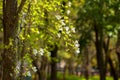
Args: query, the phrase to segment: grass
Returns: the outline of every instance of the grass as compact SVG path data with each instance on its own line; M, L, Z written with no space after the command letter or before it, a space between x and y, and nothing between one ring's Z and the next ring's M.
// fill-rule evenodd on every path
M70 75L66 75L65 80L87 80L82 76ZM100 80L99 77L100 76L91 76L90 75L89 80ZM56 80L63 80L63 74L62 73L58 73L57 77L59 78ZM113 80L113 78L109 76L110 77L106 77L106 80ZM120 79L119 78L119 80L120 80Z

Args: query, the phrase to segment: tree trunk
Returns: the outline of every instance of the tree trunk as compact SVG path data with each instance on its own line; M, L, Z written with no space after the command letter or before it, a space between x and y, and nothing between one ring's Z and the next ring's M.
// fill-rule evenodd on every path
M17 0L3 0L3 21L4 37L4 53L2 55L3 63L2 61L3 69L3 80L9 80L7 79L11 80L15 80L15 75L16 77L14 70L15 72L16 64L16 59L17 61L16 57L17 55L16 53L17 49L16 51L17 46L16 48L17 42L17 28L18 30L17 23L18 22L17 20L15 24L14 21L15 23L15 18L17 10Z
M63 80L66 80L66 74L68 65L67 64L64 66L63 73Z
M3 53L3 49L0 49L0 80L2 80L2 59L1 54ZM0 35L0 44L2 45L3 40L3 36L1 37ZM0 32L0 34L1 34L1 33Z
M90 67L89 60L90 62L89 55L90 55L89 52L90 54L89 45L87 45L85 49L84 58L84 66L85 70L84 75L86 80L89 80L90 71Z
M110 57L108 51L109 53L109 49L110 37L108 37L108 39L106 43L104 41L104 48L106 60L105 68L106 66L105 71L106 74L107 63L109 63L111 69L110 70L112 77L113 75L114 80L118 80L118 75L115 68L114 68L112 60Z
M96 25L98 24L94 23L94 28L96 41L96 43L95 41L96 48L97 62L100 75L100 80L105 80L105 66L104 62L103 49L102 51L103 45L103 34L102 27Z
M51 52L51 80L57 80L57 60L56 62L57 57L57 53L58 49L57 45L55 45L53 50Z
M112 77L113 75L114 80L118 80L118 75L113 65L112 61L110 57L108 57L108 61L111 69L110 70Z
M37 60L35 60L32 56L33 60L32 64L36 67L37 71L36 74L37 72L36 77L36 79L34 80L38 80L38 78L39 78L41 74L40 73L40 67L39 69ZM38 76L37 77L37 75L38 75Z
M117 52L118 62L119 63L118 66L118 75L120 78L120 53Z
M2 65L0 60L0 72L1 70L0 75L0 80L2 80Z
M69 75L73 75L74 73L74 63L73 58L72 56L69 60L68 58L67 64L68 62L68 73Z
M47 80L47 67L48 63L47 58L44 54L42 57L41 66L39 72L40 70L39 80Z
M16 80L16 75L15 71L17 58L17 45L18 37L17 39L18 33L17 35L18 29L18 21L19 15L18 15L21 11L24 4L26 0L21 0L21 3L18 9L16 8L18 7L17 2L19 0L3 0L3 22L4 38L4 51L2 55L2 59L3 73L3 79L1 80Z

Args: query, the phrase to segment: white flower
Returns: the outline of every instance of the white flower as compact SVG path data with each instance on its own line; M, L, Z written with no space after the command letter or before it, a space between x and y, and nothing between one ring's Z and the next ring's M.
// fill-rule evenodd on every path
M26 75L28 76L32 76L31 75L30 71L27 71Z
M69 30L69 27L67 25L65 28L66 32L70 31Z
M63 26L66 25L64 21L65 20L61 20L61 23Z
M80 53L80 49L78 48L76 51L77 54Z
M65 32L70 35L68 36L72 36L70 34L70 31Z
M21 61L18 61L17 64L16 69L20 70Z
M59 20L61 19L61 16L59 15L54 16Z
M51 54L51 52L48 52L49 57Z
M75 44L74 42L75 47L79 47L80 45L76 39Z
M110 32L107 34L111 37L113 34L114 33Z
M63 28L61 27L58 29L61 31L63 31Z
M68 6L71 7L71 2L68 2Z
M77 41L76 39L75 44L78 44L78 40Z
M19 74L20 70L20 64L18 62L17 65L15 69L16 74Z
M17 70L20 70L20 66L18 64L16 67Z
M77 47L81 46L79 44L75 44L76 48Z
M41 56L42 55L44 54L44 49L42 48L41 47L39 52Z
M69 10L67 10L67 14L69 15L71 11Z
M33 53L36 57L37 54L37 50L35 49L33 49Z
M61 35L59 32L57 35L60 39Z
M72 28L72 32L75 33L76 32L75 29L76 28Z
M37 71L36 67L32 67L33 71L36 72L37 72Z

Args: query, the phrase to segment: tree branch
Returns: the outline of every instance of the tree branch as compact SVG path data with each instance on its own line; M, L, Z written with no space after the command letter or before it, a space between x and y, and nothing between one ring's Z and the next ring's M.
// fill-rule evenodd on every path
M21 12L21 11L26 1L27 0L22 0L19 7L18 6L17 15Z
M15 19L15 24L17 20L18 22L19 17L19 13L20 13L26 1L27 0L22 0L19 7L18 8L16 14L17 12Z

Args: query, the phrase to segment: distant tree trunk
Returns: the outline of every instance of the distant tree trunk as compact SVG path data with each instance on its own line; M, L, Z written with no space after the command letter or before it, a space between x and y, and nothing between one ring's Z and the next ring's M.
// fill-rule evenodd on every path
M46 55L43 55L42 57L40 70L39 71L40 75L39 76L39 80L47 80L47 69L48 61Z
M113 65L112 59L109 57L108 56L108 61L111 69L110 70L112 77L113 75L114 80L118 80L118 75Z
M37 72L36 73L37 73L38 77L37 80L47 80L47 70L48 70L48 59L47 59L46 55L43 55L40 60L37 58L33 56L30 57L33 59L33 62L32 63L36 68L37 69ZM31 51L32 52L32 51ZM32 53L31 54L32 54ZM39 64L40 63L40 64Z
M90 69L89 59L90 61L89 57L90 53L89 55L90 51L89 50L89 45L87 45L85 49L84 58L84 66L85 70L84 74L86 79L87 80L89 79L90 71L90 70L89 67Z
M105 64L106 69L105 67L105 72L106 74L107 63L109 63L111 69L110 70L112 77L113 75L114 80L118 80L118 75L115 68L114 68L112 60L109 55L109 49L110 37L108 37L108 39L106 43L104 41L104 48L106 60L106 66Z
M118 59L118 74L120 78L120 30L118 30L118 36L116 46L116 52Z
M63 80L66 80L66 76L67 66L68 68L67 63L64 67L63 72Z
M69 75L73 75L74 73L74 65L73 56L69 59L68 59L67 63L68 61L68 71Z
M3 53L3 49L0 49L0 80L2 80L2 59L1 54ZM3 36L1 37L0 35L0 44L2 45L3 40ZM0 34L1 34L1 33L0 32Z
M105 80L105 66L104 62L103 49L102 51L103 45L103 32L102 27L99 26L101 25L97 26L98 25L95 21L94 26L94 28L96 41L95 43L96 47L96 48L97 62L99 70L100 76L100 80Z
M4 38L4 51L2 55L2 59L3 71L3 79L1 80L16 80L15 76L16 77L15 71L17 58L17 39L18 33L17 35L18 29L18 24L19 16L18 14L20 13L25 2L25 0L22 0L20 5L18 9L17 10L18 5L17 4L17 0L3 0L3 22Z
M116 52L117 53L118 61L119 65L118 63L118 75L120 78L120 53Z
M57 60L56 62L57 56L58 47L59 46L55 45L53 50L51 52L51 60L52 58L51 63L51 80L57 80Z
M2 66L1 62L3 61L0 61L0 72L1 70L0 75L0 80L2 80Z
M32 64L36 67L37 71L36 73L38 73L34 75L36 75L36 79L34 80L38 80L38 78L41 79L39 78L41 74L40 73L40 68L38 67L37 60L35 60L32 56L33 60ZM37 77L37 75L38 75L38 76Z

